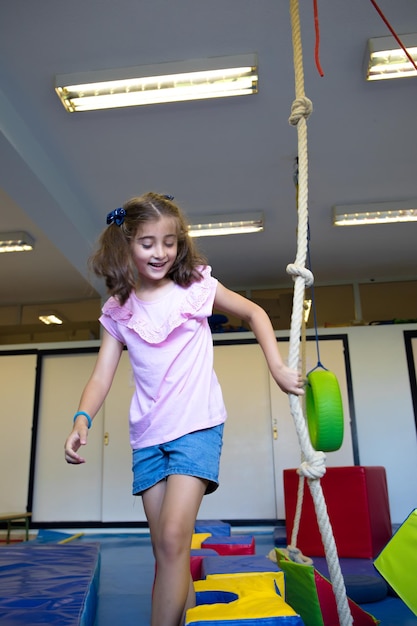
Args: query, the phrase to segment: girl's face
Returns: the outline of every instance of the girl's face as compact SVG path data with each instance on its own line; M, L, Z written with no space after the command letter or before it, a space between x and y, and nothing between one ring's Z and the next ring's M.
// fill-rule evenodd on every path
M163 281L175 262L178 247L176 221L174 218L164 216L157 220L150 221L141 226L136 235L132 243L132 249L133 259L142 283L149 283Z

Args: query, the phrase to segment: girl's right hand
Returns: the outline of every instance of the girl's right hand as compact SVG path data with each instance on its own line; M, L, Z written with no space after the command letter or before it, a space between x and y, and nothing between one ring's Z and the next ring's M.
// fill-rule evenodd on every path
M67 463L74 464L80 464L85 463L85 459L77 454L80 447L87 444L88 432L87 424L84 423L84 420L77 420L72 431L65 442L65 459Z

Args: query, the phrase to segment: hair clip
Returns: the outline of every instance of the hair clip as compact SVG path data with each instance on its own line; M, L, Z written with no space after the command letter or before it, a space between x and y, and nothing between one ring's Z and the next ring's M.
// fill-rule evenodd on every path
M170 195L162 194L162 197L170 201L172 201L174 198L174 196Z
M107 218L107 224L109 225L114 223L118 226L121 226L123 224L125 216L126 216L126 212L124 208L118 208L108 213Z

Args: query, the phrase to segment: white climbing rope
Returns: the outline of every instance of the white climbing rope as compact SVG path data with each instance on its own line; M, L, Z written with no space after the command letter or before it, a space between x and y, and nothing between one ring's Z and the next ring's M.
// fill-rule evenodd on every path
M294 279L294 290L289 349L289 366L295 369L299 368L300 339L304 309L305 288L313 284L314 278L311 272L305 267L308 243L308 162L307 139L307 120L313 109L311 101L304 94L304 75L298 0L290 0L290 5L295 79L295 99L292 105L289 123L297 127L298 143L298 216L297 249L295 263L287 265L287 271ZM291 411L300 444L303 461L298 469L300 480L291 544L287 550L301 563L305 557L301 557L296 547L304 486L304 478L306 478L314 504L336 602L340 626L351 626L353 621L350 611L334 538L320 481L326 470L324 453L313 449L309 436L300 397L290 393L289 399Z

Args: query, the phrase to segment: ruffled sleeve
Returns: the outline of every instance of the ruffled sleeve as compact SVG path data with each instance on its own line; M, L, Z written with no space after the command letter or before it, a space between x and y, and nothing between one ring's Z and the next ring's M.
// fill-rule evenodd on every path
M212 314L213 304L218 282L211 274L211 270L209 266L198 268L203 277L186 288L175 285L172 291L159 300L147 302L136 299L134 292L122 307L115 298L111 298L105 303L100 321L108 331L119 339L120 336L126 337L123 328L132 330L148 343L156 344L165 341L174 330L190 320L204 320ZM116 336L115 326L120 329Z
M127 311L124 311L125 307L122 307L114 297L112 297L107 300L102 309L102 314L99 319L102 326L115 338L122 343L125 343L125 339L123 335L120 331L119 323L119 318L127 315Z

